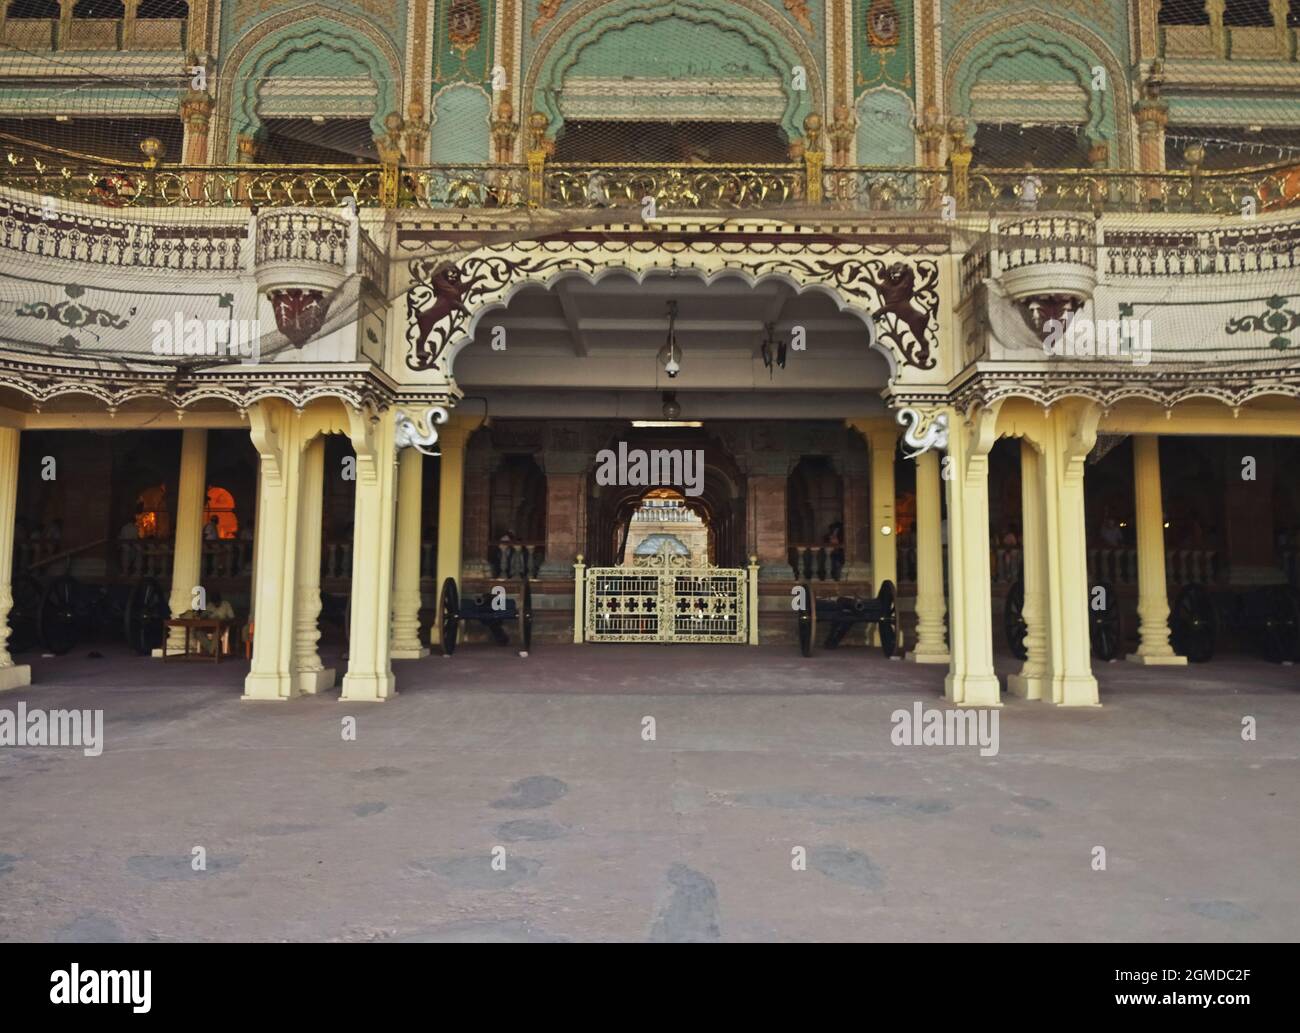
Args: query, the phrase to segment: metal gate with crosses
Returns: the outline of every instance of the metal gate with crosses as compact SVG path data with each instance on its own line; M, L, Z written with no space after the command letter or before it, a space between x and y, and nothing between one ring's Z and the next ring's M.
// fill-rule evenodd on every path
M633 566L585 568L579 557L575 567L575 642L676 642L757 644L757 629L752 618L757 604L757 564L752 560L749 569L693 564L690 557L674 555L666 551L653 556L637 557Z

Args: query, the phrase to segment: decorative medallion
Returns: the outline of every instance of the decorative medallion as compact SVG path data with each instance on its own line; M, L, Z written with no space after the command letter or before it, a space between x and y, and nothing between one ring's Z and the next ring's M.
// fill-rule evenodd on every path
M886 48L898 46L900 33L900 23L897 11L892 0L872 0L867 16L867 24L868 42L872 48Z
M297 348L301 348L322 328L330 306L330 299L325 298L322 291L295 288L271 291L269 295L278 330Z
M813 24L806 0L784 0L784 7L796 21L804 32L810 35L815 34L815 28Z
M459 52L462 58L479 43L482 30L482 12L477 0L452 0L447 17L448 38L453 47Z
M92 308L77 301L85 292L86 288L76 284L67 284L63 290L69 300L53 303L42 301L28 303L17 307L15 316L54 321L65 327L76 330L92 327L99 327L115 329L126 329L137 310L133 306L124 317L105 309ZM79 342L75 337L65 336L59 343L75 348Z
M530 35L536 37L542 28L557 15L564 0L541 0L537 16L530 29Z
M1266 312L1256 315L1249 315L1230 320L1225 327L1225 332L1230 335L1242 332L1262 332L1271 333L1275 335L1268 343L1270 348L1282 350L1292 346L1291 340L1283 335L1300 328L1300 313L1287 307L1287 298L1280 296L1274 296L1266 300Z

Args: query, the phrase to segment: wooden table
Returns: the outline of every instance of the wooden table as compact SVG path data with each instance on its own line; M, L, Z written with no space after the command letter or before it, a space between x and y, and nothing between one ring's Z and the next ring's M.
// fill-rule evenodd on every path
M162 657L163 661L174 660L192 661L197 660L220 663L224 656L222 642L226 632L238 623L235 621L215 618L194 617L190 618L171 618L165 621L166 629L183 628L185 632L184 652L168 654L167 647L169 636L165 636L162 648ZM190 651L191 633L204 631L212 633L213 649L211 653L201 650L194 652Z

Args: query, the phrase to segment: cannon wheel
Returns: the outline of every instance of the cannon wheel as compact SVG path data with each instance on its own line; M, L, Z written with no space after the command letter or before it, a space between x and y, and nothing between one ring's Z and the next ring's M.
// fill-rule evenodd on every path
M1300 658L1300 599L1295 590L1287 586L1279 586L1262 590L1258 599L1251 607L1255 612L1251 615L1262 656L1271 663L1293 662Z
M1029 657L1026 645L1027 625L1023 615L1024 603L1024 584L1022 580L1016 580L1007 593L1004 610L1004 630L1008 645L1012 654L1017 660L1024 661Z
M459 598L455 580L449 577L444 580L441 591L439 607L441 634L441 646L443 655L448 657L454 654L456 646L460 619L459 610Z
M165 636L165 622L170 614L170 606L158 581L152 578L144 578L136 584L132 591L124 611L124 636L129 647L138 655L148 655L152 650L162 646Z
M1204 586L1197 584L1188 584L1180 591L1169 619L1171 631L1171 644L1177 653L1196 663L1207 661L1213 656L1217 629L1217 621L1212 597Z
M527 657L530 651L533 621L531 586L527 573L525 572L522 579L522 593L517 617L522 647L519 652L520 657Z
M1103 582L1091 588L1089 598L1090 615L1089 626L1092 652L1098 659L1109 662L1118 658L1122 650L1123 640L1122 618L1116 591L1109 582ZM1093 597L1097 589L1101 589L1104 606L1099 609L1093 607Z
M816 617L816 602L815 593L811 585L806 582L799 585L804 591L805 608L798 614L798 634L801 653L805 658L812 657L815 645Z
M892 658L897 642L897 620L895 602L895 588L892 582L886 579L882 583L877 598L882 614L878 622L878 630L882 651L886 659Z
M30 650L39 640L38 617L43 592L39 581L30 574L23 574L13 580L11 588L13 603L8 619L10 630L8 645L9 653L16 654Z
M47 586L41 598L37 616L37 626L40 639L47 651L56 656L65 655L76 646L79 635L79 616L77 610L77 598L81 587L73 577L65 575L54 580Z

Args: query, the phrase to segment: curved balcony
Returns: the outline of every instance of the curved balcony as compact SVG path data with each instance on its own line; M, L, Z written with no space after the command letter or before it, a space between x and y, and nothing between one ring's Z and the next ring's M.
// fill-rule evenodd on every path
M1016 301L1043 296L1063 296L1079 301L1092 297L1097 280L1097 236L1095 222L1090 218L1062 215L1036 215L1008 221L997 221L992 228L992 237L997 242L991 265L1006 292Z

